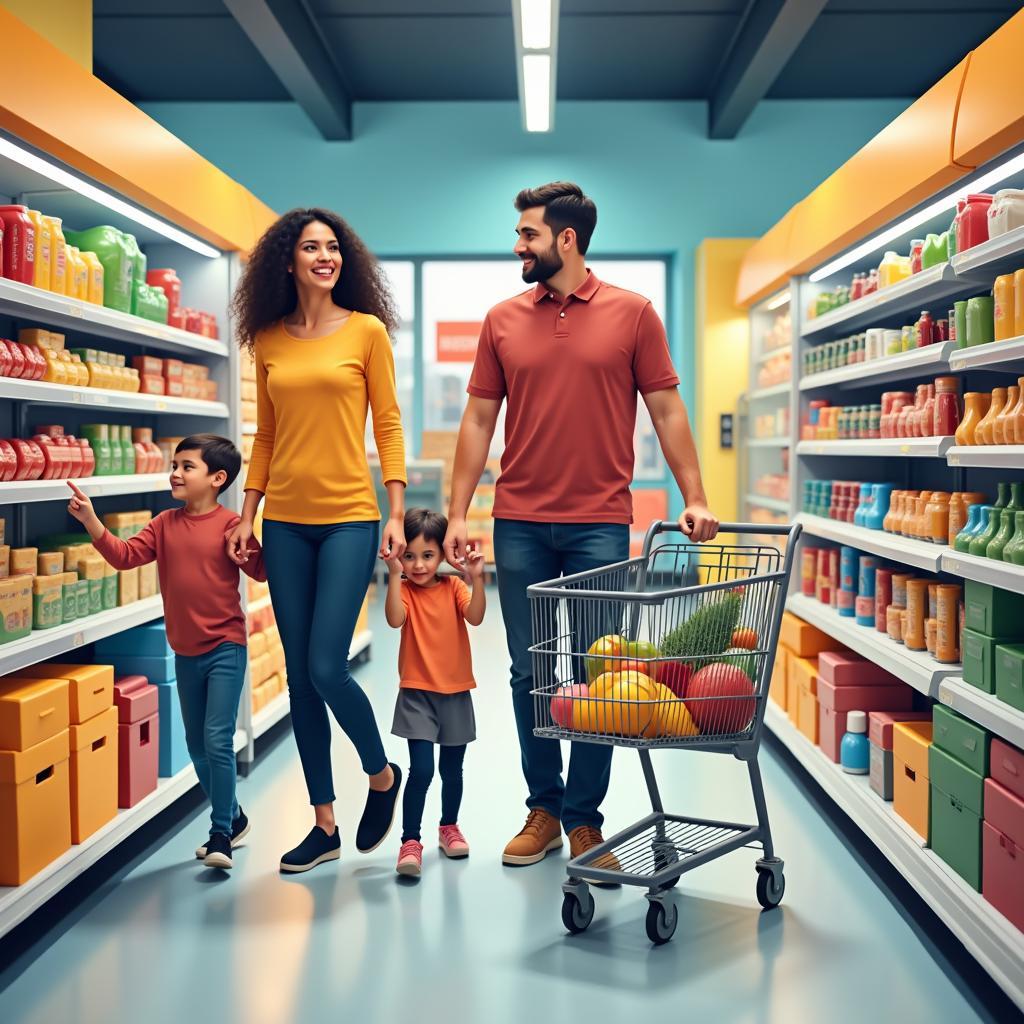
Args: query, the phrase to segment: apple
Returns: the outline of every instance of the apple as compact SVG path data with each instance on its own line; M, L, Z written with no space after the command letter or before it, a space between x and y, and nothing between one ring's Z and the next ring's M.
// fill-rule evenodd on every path
M686 705L694 721L702 734L722 735L741 732L746 729L755 712L756 702L753 683L748 675L736 665L723 662L717 662L703 668L692 677L687 688Z
M626 641L621 635L607 635L601 637L590 646L585 662L588 682L592 681L604 673L617 670L626 653L625 649Z
M559 726L566 729L573 729L573 715L574 699L584 698L588 696L589 690L587 684L574 684L566 686L562 686L552 698L550 704L551 719Z
M690 662L670 661L658 663L658 681L664 685L678 698L685 698L688 683L693 674L693 666Z

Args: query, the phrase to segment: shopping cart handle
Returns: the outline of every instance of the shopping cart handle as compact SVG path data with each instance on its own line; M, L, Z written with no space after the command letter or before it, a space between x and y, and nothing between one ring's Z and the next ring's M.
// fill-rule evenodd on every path
M734 523L719 523L718 534L737 534L789 536L791 541L795 540L801 529L800 524ZM649 527L645 536L643 552L645 558L651 553L654 539L659 533L674 532L683 532L679 522L675 520L655 520Z

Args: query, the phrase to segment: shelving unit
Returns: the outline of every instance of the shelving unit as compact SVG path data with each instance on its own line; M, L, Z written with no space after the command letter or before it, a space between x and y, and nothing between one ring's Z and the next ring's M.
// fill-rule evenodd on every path
M168 473L93 477L74 481L78 487L91 498L163 492L170 490ZM48 501L66 501L71 493L66 480L11 481L0 483L0 505L19 504Z
M949 367L951 371L958 372L979 369L983 370L988 369L1011 372L1019 368L1024 373L1024 337L1015 338L969 348L958 348L953 350L949 357Z
M764 497L754 494L750 494L746 496L747 506L759 506L770 510L784 513L788 513L790 507L788 500L768 497Z
M927 542L904 537L847 523L838 522L818 516L801 513L794 518L802 525L805 532L813 536L854 547L863 552L873 554L916 568L932 572L940 571L944 548Z
M0 399L36 404L45 404L76 408L101 408L105 411L118 412L140 412L155 415L177 415L224 421L230 419L229 406L225 403L166 396L148 395L94 388L78 388L65 385L0 377Z
M892 381L912 379L917 376L939 375L949 371L952 354L957 351L955 343L946 342L833 370L815 373L799 379L799 391L817 391L837 387L843 389L870 387Z
M953 444L953 437L927 437L923 438L910 438L853 440L800 441L795 448L798 456L898 458L944 458Z
M748 394L748 400L752 402L788 395L790 388L790 382L785 382L771 386L752 390Z
M942 549L940 568L944 571L960 577L1018 593L1024 593L1024 568L1016 565L998 560L961 553L947 547Z
M942 681L939 688L939 699L944 704L999 736L1015 746L1024 749L1024 713L956 677L951 677Z
M1012 445L954 446L947 449L946 456L949 466L969 468L1024 469L1024 446Z

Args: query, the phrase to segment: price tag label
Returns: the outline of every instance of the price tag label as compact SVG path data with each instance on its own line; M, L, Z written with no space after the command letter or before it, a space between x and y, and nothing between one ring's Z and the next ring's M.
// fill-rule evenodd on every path
M77 647L81 646L85 643L84 636L84 632L80 631L74 634L73 641L74 646Z
M108 396L100 394L93 395L94 404L101 405L109 405L110 400Z
M76 404L83 404L83 396L81 392L75 391L72 396L72 402Z
M72 316L80 318L84 317L84 307L78 304L70 304L67 308L67 313Z
M901 445L899 449L901 454L909 454L911 450L910 445Z
M950 358L950 369L958 371L964 369L967 361L963 358L958 358L954 356Z
M155 407L157 411L166 411L168 407L166 401L159 401L155 403Z
M961 564L958 560L948 559L949 560L944 560L947 570L952 573L957 574L961 573Z
M962 463L959 455L955 453L947 453L947 461L950 466L958 466Z

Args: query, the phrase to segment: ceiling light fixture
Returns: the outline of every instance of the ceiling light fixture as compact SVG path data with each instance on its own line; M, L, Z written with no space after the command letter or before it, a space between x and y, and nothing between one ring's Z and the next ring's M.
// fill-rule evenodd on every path
M222 255L219 250L133 205L48 161L4 138L0 138L0 156L5 157L20 165L45 177L56 184L62 186L171 240L205 257L216 258Z
M516 47L518 87L524 128L527 132L548 132L553 128L554 117L558 14L559 0L512 0Z
M999 165L965 184L958 185L956 189L852 249L842 256L824 265L809 275L809 281L816 282L852 265L892 241L910 232L919 226L944 213L954 210L959 199L969 194L981 192L1024 170L1024 152Z

